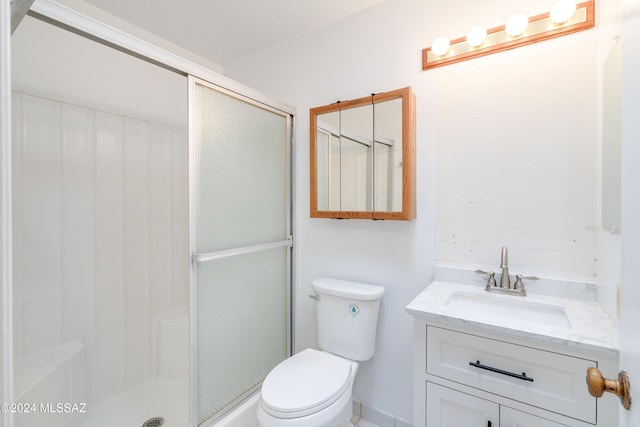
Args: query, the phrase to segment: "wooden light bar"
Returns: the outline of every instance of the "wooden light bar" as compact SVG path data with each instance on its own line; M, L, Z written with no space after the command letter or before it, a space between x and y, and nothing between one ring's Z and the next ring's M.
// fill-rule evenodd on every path
M570 19L563 23L557 24L550 19L550 12L537 15L529 18L529 23L526 29L521 35L513 37L507 33L504 25L487 30L486 40L478 47L471 47L464 36L451 41L449 50L441 56L435 55L430 47L422 50L422 69L425 70L455 63L524 46L557 37L589 29L595 27L595 0L592 0L577 4L575 13Z

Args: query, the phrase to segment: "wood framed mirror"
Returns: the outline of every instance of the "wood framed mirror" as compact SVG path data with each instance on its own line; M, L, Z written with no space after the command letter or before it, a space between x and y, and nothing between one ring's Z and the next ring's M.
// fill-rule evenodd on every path
M310 216L317 218L411 220L416 216L415 191L415 97L410 87L400 89L356 99L313 108L310 111Z

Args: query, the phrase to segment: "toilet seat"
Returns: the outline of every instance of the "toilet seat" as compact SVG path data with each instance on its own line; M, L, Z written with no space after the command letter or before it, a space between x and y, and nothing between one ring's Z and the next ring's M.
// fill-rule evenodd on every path
M263 382L261 394L261 401L263 409L269 414L279 418L297 418L315 413L329 406L338 400L346 391L350 389L352 373L351 362L333 354L312 349L307 349L282 362L272 370Z

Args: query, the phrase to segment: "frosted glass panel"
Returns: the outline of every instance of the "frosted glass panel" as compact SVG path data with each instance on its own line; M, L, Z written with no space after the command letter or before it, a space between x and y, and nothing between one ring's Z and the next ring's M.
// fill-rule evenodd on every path
M286 117L200 85L196 85L196 144L195 149L197 238L197 252L203 253L275 241L285 240L287 236L287 188L286 183L288 167L287 146L287 122Z
M289 237L289 211L288 183L289 171L288 116L242 100L204 85L196 83L193 109L195 113L193 151L191 156L193 176L191 193L195 222L192 226L192 247L197 254L211 257L198 259L195 266L195 276L197 323L197 423L207 420L258 387L269 372L289 355L288 323L290 271L290 248L286 246L255 251L255 245L281 243Z
M239 396L261 382L271 369L287 357L287 315L286 311L287 289L287 248L278 248L271 250L231 257L198 264L197 270L198 290L198 418L200 423L227 405Z

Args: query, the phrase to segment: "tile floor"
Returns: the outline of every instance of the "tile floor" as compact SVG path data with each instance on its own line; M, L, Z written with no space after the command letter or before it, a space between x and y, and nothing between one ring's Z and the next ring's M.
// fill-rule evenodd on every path
M377 425L373 423L362 418L359 418L355 416L354 417L351 422L354 422L355 427L378 427Z

